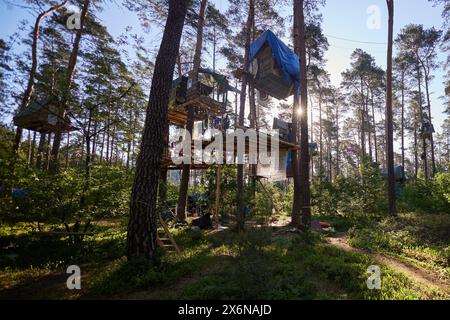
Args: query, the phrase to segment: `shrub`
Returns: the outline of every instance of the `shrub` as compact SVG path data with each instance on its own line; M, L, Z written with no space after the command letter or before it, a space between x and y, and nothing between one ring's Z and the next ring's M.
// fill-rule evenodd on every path
M435 177L427 182L427 181L420 179L413 182L408 182L400 194L398 199L400 211L417 211L429 213L450 213L450 173L437 173Z

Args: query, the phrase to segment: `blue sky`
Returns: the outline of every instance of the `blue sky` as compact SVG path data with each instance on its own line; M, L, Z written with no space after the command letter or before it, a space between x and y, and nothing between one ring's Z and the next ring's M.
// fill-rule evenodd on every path
M353 42L348 40L382 43L386 43L387 31L387 13L385 0L327 0L326 6L321 9L324 33L329 37L330 48L326 55L327 61L327 69L331 76L333 84L338 85L341 79L340 75L349 65L350 55L355 48L360 48L370 53L375 57L377 64L384 68L386 64L386 44L370 44ZM422 24L426 27L442 28L441 7L434 8L427 0L396 0L394 31L396 35L404 25L411 23ZM122 34L127 26L132 26L135 32L139 32L141 29L136 15L123 8L118 4L120 0L105 4L103 12L99 15L111 34L115 36ZM26 18L30 23L34 18L24 9L9 7L0 1L0 37L5 38L16 30L19 21ZM431 84L432 98L432 112L435 128L439 130L444 118L442 113L444 109L443 101L438 98L444 94L444 70L438 70L434 72L435 78ZM379 29L371 29L367 27L367 20L371 17L366 10L371 6L379 6L381 22ZM148 48L155 48L159 47L160 29L144 34ZM227 5L227 0L212 0L219 9L225 9ZM439 57L442 62L448 53L440 52ZM291 14L288 10L286 14ZM342 40L336 38L346 38Z

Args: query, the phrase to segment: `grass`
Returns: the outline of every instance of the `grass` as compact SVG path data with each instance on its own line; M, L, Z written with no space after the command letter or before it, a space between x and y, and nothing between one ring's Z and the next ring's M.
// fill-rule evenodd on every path
M440 215L409 213L403 213L394 218L389 217L365 226L356 226L351 229L349 233L351 245L362 248L380 252L396 257L402 260L437 273L443 278L450 279L450 215L446 214Z
M382 290L369 290L366 285L367 267L375 263L364 255L346 252L330 246L316 233L285 233L275 236L271 228L250 228L242 235L229 230L218 232L195 232L189 229L174 229L173 233L184 254L180 255L162 252L153 265L144 260L126 261L125 254L126 221L120 219L95 224L93 237L87 238L77 249L67 244L67 240L60 238L43 240L36 239L24 228L1 227L2 240L7 238L0 254L19 254L16 259L3 260L1 267L0 286L0 298L96 298L169 299L441 299L445 297L442 293L431 291L412 282L404 276L382 266ZM65 289L65 267L71 264L79 264L82 271L82 291L74 293ZM347 229L350 223L344 220L336 229ZM40 288L38 296L33 288L37 284Z

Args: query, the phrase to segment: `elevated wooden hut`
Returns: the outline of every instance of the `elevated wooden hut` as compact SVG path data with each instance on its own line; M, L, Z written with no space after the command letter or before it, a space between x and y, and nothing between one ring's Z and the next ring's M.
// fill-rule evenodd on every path
M294 94L294 90L299 88L300 74L299 57L286 45L269 30L262 34L259 38L252 43L250 49L250 74L252 75L254 84L257 89L270 95L278 99L284 99Z
M13 119L15 125L23 128L41 133L48 133L55 132L58 128L65 132L76 130L76 128L72 127L70 120L68 117L63 118L58 115L57 101L49 99L38 101L32 101L27 107L22 109L18 113Z

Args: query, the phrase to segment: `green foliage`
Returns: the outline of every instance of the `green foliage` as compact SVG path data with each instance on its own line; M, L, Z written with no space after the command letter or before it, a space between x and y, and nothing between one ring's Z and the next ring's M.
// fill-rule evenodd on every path
M450 216L446 214L436 215L429 215L413 213L404 213L394 217L387 217L379 222L373 222L368 225L362 225L353 227L349 232L350 242L353 246L372 250L379 251L405 259L409 262L417 264L422 267L430 269L440 273L445 277L450 277L450 268L448 263L450 256L450 235L447 230L450 230Z
M220 200L220 213L223 217L235 212L236 198L236 167L232 165L222 165L221 187ZM217 166L212 166L204 172L200 185L197 188L198 193L206 193L208 196L208 204L211 208L215 208L216 188ZM196 191L193 188L191 192Z
M9 221L23 221L47 223L70 223L76 221L86 221L127 214L130 189L131 185L131 176L121 168L98 166L92 166L91 177L87 182L84 172L74 169L68 169L57 174L52 174L31 168L19 167L16 171L16 182L14 187L21 190L26 190L28 194L18 197L7 195L1 198L0 216Z
M14 137L14 132L6 128L2 125L0 125L0 169L1 167L0 174L0 182L4 181L8 178L8 172L7 168L8 168L13 158L13 152L12 154Z
M124 254L125 239L126 235L125 224L121 221L105 221L101 223L93 223L90 230L92 235L86 237L82 243L75 244L71 242L67 241L67 236L64 235L64 229L58 224L41 226L42 233L36 233L35 225L28 223L4 224L0 230L0 267L5 268L28 268L33 266L39 268L46 268L55 270L73 263L78 264L95 261L99 262L105 259L116 259ZM45 233L45 232L61 232L58 234Z
M399 196L399 209L406 212L411 211L417 211L429 213L445 213L450 214L450 173L437 173L434 178L428 181L428 182L422 179L418 179L412 182L408 182L402 191Z
M312 185L312 199L315 212L321 215L328 215L339 214L346 217L359 218L367 218L371 216L376 216L385 211L386 205L385 182L382 177L380 170L371 166L367 161L360 169L360 174L357 176L338 176L333 182L325 181L314 181Z

